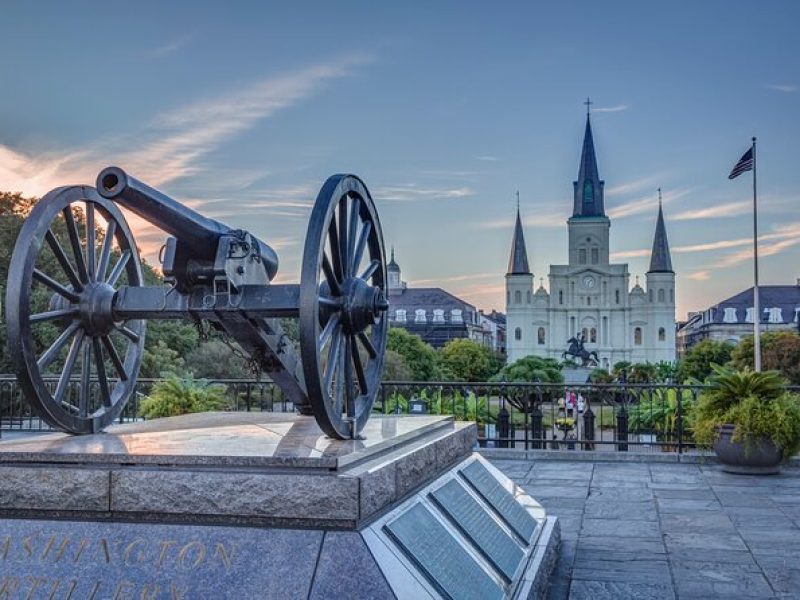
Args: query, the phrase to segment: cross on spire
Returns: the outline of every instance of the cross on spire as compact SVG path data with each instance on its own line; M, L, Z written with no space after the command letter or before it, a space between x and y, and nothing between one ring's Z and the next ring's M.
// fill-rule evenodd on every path
M520 195L518 190L517 189L516 194L517 209L519 212L520 206Z
M662 203L662 191L660 187L656 190L658 191L659 207L661 207Z
M587 117L590 113L590 107L593 103L588 96L586 100L584 103L586 105L587 109Z

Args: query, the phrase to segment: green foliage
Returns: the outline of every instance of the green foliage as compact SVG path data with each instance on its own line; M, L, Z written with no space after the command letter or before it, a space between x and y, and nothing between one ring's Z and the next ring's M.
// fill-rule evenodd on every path
M549 358L543 358L535 356L526 356L505 367L491 379L494 381L502 381L519 383L526 382L555 383L563 383L563 378L560 371L560 365L557 360Z
M683 383L693 379L701 382L713 374L712 365L725 365L730 359L734 347L731 343L712 340L703 340L689 349L678 365L676 379L677 383Z
M764 332L761 337L761 351L762 365L764 369L779 371L791 384L800 385L800 337L797 333L790 331ZM746 336L731 353L731 365L737 369L742 369L752 367L754 363L754 341L753 336Z
M387 381L407 381L411 380L413 376L412 372L402 355L396 351L387 349L384 356L384 360L382 380Z
M612 370L611 372L613 379L619 379L623 371L628 374L631 368L632 363L628 361L618 361L612 366Z
M628 411L629 427L630 431L646 431L655 433L661 440L674 439L677 435L678 413L678 398L680 393L682 415L691 414L695 403L693 394L691 390L677 390L673 388L657 388L646 400L642 400L637 404L630 407Z
M590 373L589 378L589 382L598 384L611 383L614 379L613 375L604 369L600 368L596 368Z
M140 414L149 419L181 415L191 413L225 410L229 408L225 396L225 387L217 385L209 385L204 381L191 378L183 379L171 376L154 384L151 394L140 402Z
M448 341L439 353L442 370L447 372L454 380L473 382L485 381L494 374L491 370L493 366L492 354L486 347L470 339L456 339Z
M397 352L403 359L411 372L412 380L419 381L428 381L436 379L439 372L437 368L437 356L435 350L418 336L410 333L401 328L390 328L388 334L387 349Z
M212 338L194 349L186 355L186 367L194 377L206 379L242 379L251 377L252 375L244 361L241 357L233 353L230 347L220 340Z
M740 371L713 366L714 374L709 380L710 389L702 395L692 414L692 425L696 441L705 446L711 446L717 434L716 427L729 423L735 426L733 439L748 444L753 443L759 438L768 438L781 450L786 458L794 454L800 447L800 397L786 392L785 380L779 373L772 371L758 373L747 369Z

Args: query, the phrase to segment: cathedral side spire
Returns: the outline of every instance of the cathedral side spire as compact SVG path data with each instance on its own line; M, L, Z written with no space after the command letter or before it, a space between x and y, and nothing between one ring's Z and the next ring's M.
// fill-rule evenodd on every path
M587 216L605 216L603 195L604 181L600 180L598 170L591 125L589 108L592 103L588 98L586 102L587 108L586 125L578 177L577 181L573 182L574 188L574 217Z
M662 272L673 273L670 253L663 213L661 194L661 188L658 188L659 200L659 205L657 221L648 273Z
M531 274L530 272L527 253L521 220L519 206L517 210L516 220L507 272L508 275L525 274Z

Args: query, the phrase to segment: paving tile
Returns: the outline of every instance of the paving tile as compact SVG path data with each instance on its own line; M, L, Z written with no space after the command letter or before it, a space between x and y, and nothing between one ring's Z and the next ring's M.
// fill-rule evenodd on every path
M585 517L582 522L581 535L588 536L604 536L622 538L646 538L661 541L661 530L657 521L630 520L628 519L598 519Z
M631 583L615 581L596 581L579 580L571 582L569 600L670 600L675 598L671 583Z
M676 575L675 580L676 591L680 599L688 597L705 598L723 597L728 598L756 598L761 599L774 597L772 589L763 574L757 573L740 572L738 576L733 577L729 580L718 580L710 577L704 580L692 580L682 579Z
M685 531L691 531L705 534L708 533L725 533L735 535L737 532L736 528L730 518L725 514L707 511L695 511L691 512L687 511L682 513L667 513L659 515L662 529L666 532Z
M651 489L643 487L624 488L608 487L600 487L592 486L589 490L590 501L616 502L621 501L626 501L630 502L651 500L655 497Z
M533 498L541 499L549 497L587 499L589 490L588 486L576 485L571 486L544 484L544 485L537 482L526 483L523 487Z
M552 512L556 517L566 512L583 512L585 506L586 500L581 498L545 497L539 498L534 492L530 495L542 504L547 510Z
M678 531L676 532L664 531L663 536L666 545L669 551L674 547L687 547L702 550L710 549L719 550L742 550L746 551L748 549L741 537L736 533L719 533L717 532L705 533L694 531Z
M683 484L670 485L666 488L666 484L651 484L650 488L655 498L670 499L703 500L708 501L716 501L716 496L710 488L706 487L694 487Z
M796 526L791 517L782 510L778 508L752 507L724 507L723 510L729 517L736 527L746 529L751 528L780 529L785 528L789 529Z
M762 556L757 560L775 591L781 594L791 594L800 595L800 565L797 560L797 556L793 557Z
M722 508L721 504L716 500L703 500L667 498L656 498L658 509L661 514L670 513L682 513L698 511L720 512Z
M616 536L604 536L582 535L578 541L578 547L577 554L594 554L597 556L603 556L613 552L621 553L626 555L631 554L646 555L650 554L657 555L662 555L666 554L666 549L662 540L631 538L621 539Z
M593 502L586 504L584 513L587 518L619 519L640 520L653 521L657 520L657 515L654 501L646 501L642 502L619 502L615 503Z
M625 561L603 560L586 558L587 559L577 559L572 572L572 580L613 581L636 583L663 583L671 586L671 576L669 566L666 560L660 560L644 559Z

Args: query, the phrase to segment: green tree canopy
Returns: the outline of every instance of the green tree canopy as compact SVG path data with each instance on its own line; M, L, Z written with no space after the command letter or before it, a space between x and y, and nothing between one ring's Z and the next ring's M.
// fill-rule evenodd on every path
M707 339L700 342L690 348L678 364L677 375L677 383L684 383L690 379L702 381L713 374L712 364L725 365L730 359L734 347L731 343Z
M792 385L800 385L800 337L797 333L790 331L777 331L762 334L761 343L762 369L767 370L779 371ZM754 336L746 336L733 350L730 357L732 366L737 369L753 368L754 362Z
M402 328L389 328L387 345L387 349L397 352L403 359L410 370L414 381L428 381L436 379L438 374L436 351L418 336L410 333Z
M563 377L561 374L559 362L555 359L532 356L526 356L506 366L491 379L495 381L522 382L563 383Z
M486 381L492 374L493 361L491 353L488 348L470 339L455 339L447 342L440 352L440 358L443 368L451 374L452 378L458 381L468 381L473 382Z

